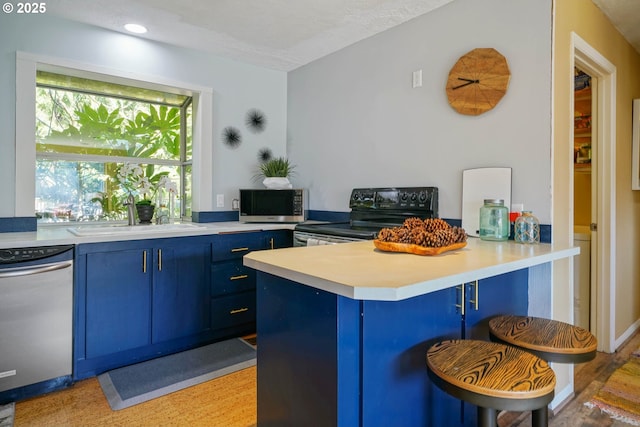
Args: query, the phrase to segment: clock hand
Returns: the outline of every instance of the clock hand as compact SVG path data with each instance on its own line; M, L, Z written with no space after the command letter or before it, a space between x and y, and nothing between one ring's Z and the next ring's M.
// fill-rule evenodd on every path
M469 85L479 83L479 80L470 80L466 81L468 82L451 88L453 90L455 90ZM467 79L460 79L463 80L467 80Z
M458 77L458 80L469 82L473 82L476 83L480 81L476 80L470 79Z

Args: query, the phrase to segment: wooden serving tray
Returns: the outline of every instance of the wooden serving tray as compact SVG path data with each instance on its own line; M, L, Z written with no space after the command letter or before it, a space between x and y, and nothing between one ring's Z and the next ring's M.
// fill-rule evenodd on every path
M419 255L437 255L445 252L459 249L465 247L468 243L463 242L441 247L428 247L412 244L399 243L385 242L377 239L373 241L375 247L380 250L388 252L398 252L409 253Z

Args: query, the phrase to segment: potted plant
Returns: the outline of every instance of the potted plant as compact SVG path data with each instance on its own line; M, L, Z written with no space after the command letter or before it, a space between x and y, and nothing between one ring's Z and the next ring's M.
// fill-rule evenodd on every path
M140 165L125 163L118 170L116 178L123 190L130 195L137 194L143 197L135 202L136 211L141 224L149 224L154 214L155 206L152 200L153 196L161 190L167 190L170 194L176 192L176 186L168 177L168 172L160 172L154 175L154 165L148 165L145 171Z
M259 165L259 173L256 177L264 177L263 183L267 188L276 189L282 189L293 188L289 181L288 177L293 174L293 170L295 166L291 164L289 160L284 157L279 157L275 158L269 159Z

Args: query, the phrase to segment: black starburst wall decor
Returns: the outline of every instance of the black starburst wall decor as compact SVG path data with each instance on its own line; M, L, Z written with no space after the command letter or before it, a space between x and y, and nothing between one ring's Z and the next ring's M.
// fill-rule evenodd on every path
M237 148L241 144L242 140L242 136L239 130L232 126L228 126L223 129L222 136L223 143L229 147L233 149Z
M259 150L258 155L258 159L260 163L264 163L272 159L273 155L271 150L268 148L263 148Z
M266 117L263 112L257 109L252 109L247 112L245 121L246 125L251 132L255 133L259 133L265 130L267 121Z

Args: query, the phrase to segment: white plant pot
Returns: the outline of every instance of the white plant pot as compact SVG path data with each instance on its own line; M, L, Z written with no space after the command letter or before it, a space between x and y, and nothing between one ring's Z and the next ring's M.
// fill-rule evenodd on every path
M263 180L263 184L266 188L273 189L291 189L292 185L286 177L268 177Z

